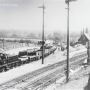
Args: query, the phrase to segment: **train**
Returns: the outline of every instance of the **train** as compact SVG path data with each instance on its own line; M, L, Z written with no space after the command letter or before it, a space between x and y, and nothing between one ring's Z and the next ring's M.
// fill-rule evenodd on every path
M0 72L7 71L18 66L20 66L24 64L30 63L34 61L36 61L42 59L42 46L41 48L37 50L38 49L32 50L28 49L23 51L19 51L18 55L11 55L3 53L0 53ZM57 48L54 46L44 46L44 57L46 57L53 53L54 53Z

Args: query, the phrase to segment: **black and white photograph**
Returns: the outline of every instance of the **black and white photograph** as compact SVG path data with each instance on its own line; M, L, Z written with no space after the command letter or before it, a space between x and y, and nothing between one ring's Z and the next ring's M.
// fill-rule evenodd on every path
M0 0L0 90L90 90L90 0Z

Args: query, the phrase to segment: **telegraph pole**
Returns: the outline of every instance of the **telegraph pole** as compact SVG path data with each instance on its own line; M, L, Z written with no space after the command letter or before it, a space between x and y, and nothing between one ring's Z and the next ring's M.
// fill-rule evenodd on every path
M66 76L66 82L70 81L69 80L69 0L68 0L67 5L67 69L66 73L67 71Z
M69 6L70 2L75 1L77 0L65 0L65 1L67 5L67 64L66 77L66 82L70 81L69 80L69 9L70 7Z
M45 11L45 9L44 0L43 1L43 6L39 7L40 8L44 9L43 10L43 17L42 30L42 64L44 64L44 19L45 15L44 17Z

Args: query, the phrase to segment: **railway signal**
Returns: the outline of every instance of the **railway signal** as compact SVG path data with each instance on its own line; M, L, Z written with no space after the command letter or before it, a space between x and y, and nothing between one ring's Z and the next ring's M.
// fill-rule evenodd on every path
M42 31L42 64L44 64L44 17L45 9L44 0L43 1L43 6L39 7L40 8L44 9L43 10L43 18Z
M66 82L70 81L69 80L69 3L73 1L77 1L75 0L65 0L65 2L67 5L67 65L66 78Z

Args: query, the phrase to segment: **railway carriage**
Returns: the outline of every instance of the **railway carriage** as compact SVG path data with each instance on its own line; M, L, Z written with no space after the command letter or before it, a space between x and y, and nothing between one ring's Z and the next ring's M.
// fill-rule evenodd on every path
M33 49L35 50L31 49L33 50L30 49L19 51L18 54L14 55L10 55L5 53L0 53L0 72L9 70L10 69L21 65L35 61L36 61L42 58L42 47L39 49ZM44 46L44 57L48 56L49 55L55 51L56 49L56 47L50 46Z
M26 63L27 63L31 62L36 61L42 58L42 46L39 50L35 49L34 50L28 49L27 52L25 51L22 57L21 53L20 55L21 51L19 54L19 58L23 64ZM49 55L55 51L56 49L56 47L50 46L44 46L44 57L48 56Z

